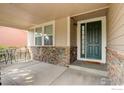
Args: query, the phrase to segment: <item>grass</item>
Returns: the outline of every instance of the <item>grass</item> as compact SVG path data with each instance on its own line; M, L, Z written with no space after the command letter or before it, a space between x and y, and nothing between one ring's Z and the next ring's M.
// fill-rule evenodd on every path
M0 45L0 50L1 50L9 48L18 48L15 46L10 46Z

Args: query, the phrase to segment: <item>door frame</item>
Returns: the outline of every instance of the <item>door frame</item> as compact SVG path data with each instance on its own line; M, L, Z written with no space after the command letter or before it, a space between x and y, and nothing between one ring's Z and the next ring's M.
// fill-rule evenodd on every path
M85 20L81 20L77 22L78 26L77 24L77 59L79 60L90 61L95 62L106 63L106 39L107 41L106 36L106 16L101 16L103 17L99 17ZM93 59L81 58L80 51L81 46L79 45L81 45L80 40L80 25L83 23L93 22L94 21L101 21L102 23L102 33L101 31L102 35L102 40L101 47L101 51L102 55L101 53L102 57L101 60L95 59Z

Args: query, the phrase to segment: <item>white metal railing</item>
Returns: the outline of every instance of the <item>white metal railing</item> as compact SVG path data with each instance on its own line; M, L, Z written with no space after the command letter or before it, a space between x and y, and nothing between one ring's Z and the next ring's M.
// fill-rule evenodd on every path
M31 59L31 58L30 54L29 49L24 47L25 48L15 48L1 49L0 52L0 62L5 62L7 64L9 61L12 65L13 62L16 62L25 61L25 62Z

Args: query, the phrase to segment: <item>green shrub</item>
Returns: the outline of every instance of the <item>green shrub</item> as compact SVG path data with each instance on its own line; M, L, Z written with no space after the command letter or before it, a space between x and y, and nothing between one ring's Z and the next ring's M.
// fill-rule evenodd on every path
M0 46L0 50L2 50L8 48L7 46L1 45Z

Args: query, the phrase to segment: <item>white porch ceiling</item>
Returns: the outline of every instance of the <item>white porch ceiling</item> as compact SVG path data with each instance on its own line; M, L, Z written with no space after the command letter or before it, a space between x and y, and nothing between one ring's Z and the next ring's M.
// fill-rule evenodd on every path
M78 4L80 3L70 4L72 3L64 4L65 3L61 4L51 4L49 3L45 4L41 3L23 4L12 4L14 3L8 4L10 3L6 4L2 4L1 2L0 7L0 25L3 26L13 27L22 29L26 29L31 26L33 25L40 24L44 22L49 21L55 19L62 18L60 17L65 17L89 11L100 8L108 6L108 4L103 4L105 3L100 4L100 3L95 4L94 2L93 4L87 3L89 4L85 3L82 3Z

